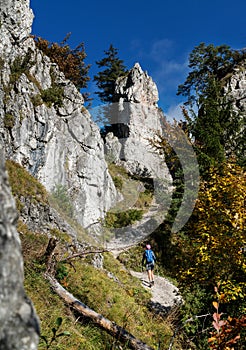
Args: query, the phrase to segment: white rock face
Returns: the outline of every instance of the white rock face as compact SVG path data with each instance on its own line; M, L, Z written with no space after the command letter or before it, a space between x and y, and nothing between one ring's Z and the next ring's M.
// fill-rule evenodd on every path
M225 93L230 94L233 96L233 100L236 101L234 107L236 111L240 111L246 113L246 60L239 67L234 70L232 77L228 80L228 84L224 87L225 91Z
M227 99L232 102L232 106L237 118L238 118L238 122L240 126L240 131L236 127L234 130L230 130L230 144L226 148L226 152L231 155L231 151L237 149L242 154L246 157L245 143L246 135L246 61L244 58L244 61L240 63L240 66L236 67L233 72L232 76L228 79L224 87L224 93Z
M0 48L1 53L11 54L13 46L27 39L31 31L31 27L33 19L33 13L29 5L29 0L1 0L0 16L1 20L1 26L0 31L1 35Z
M126 75L128 76L120 77L117 81L115 92L115 97L117 101L122 100L122 99L126 102L141 103L149 106L153 105L156 106L159 99L158 94L157 86L153 81L151 77L148 76L147 72L143 71L139 63L135 63L134 68Z
M90 115L83 105L84 101L82 96L71 82L67 80L54 63L36 48L34 40L30 36L33 14L29 7L29 0L1 1L0 18L0 65L1 69L0 78L0 135L4 141L6 156L20 163L50 191L54 189L56 185L63 185L75 209L75 217L82 226L86 228L97 222L113 204L116 200L117 193L107 167L104 156L104 147L98 127L93 123ZM55 87L63 92L59 102L54 101L47 103L40 97L47 88L50 96Z
M131 173L143 176L166 179L172 181L164 158L158 155L152 146L150 140L154 139L158 133L162 133L162 128L161 123L163 115L157 105L158 97L158 91L156 85L146 72L145 73L137 62L126 76L119 78L116 83L115 94L115 100L113 117L111 120L114 125L115 131L115 136L117 136L122 146L120 157L122 163Z

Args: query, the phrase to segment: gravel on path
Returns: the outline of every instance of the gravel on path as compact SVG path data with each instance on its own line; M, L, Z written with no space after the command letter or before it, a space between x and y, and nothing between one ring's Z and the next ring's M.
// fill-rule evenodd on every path
M176 306L181 305L183 301L181 296L180 296L178 288L173 284L165 278L160 276L155 276L154 286L150 287L148 281L147 272L142 272L130 271L131 274L141 280L143 286L150 291L152 295L151 300L151 306L157 311L162 313L166 313Z

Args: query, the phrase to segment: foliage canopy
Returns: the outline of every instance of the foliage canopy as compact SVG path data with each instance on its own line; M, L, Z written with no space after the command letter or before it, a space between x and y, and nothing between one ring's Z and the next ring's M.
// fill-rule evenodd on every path
M179 85L177 94L185 96L187 100L184 104L189 107L183 108L183 113L187 123L187 127L191 136L194 140L194 146L196 150L201 172L203 176L210 167L222 162L234 154L242 165L245 161L244 146L243 146L245 135L245 113L236 112L234 107L237 103L229 92L225 93L224 85L233 73L233 71L246 57L246 50L232 50L229 46L225 45L215 46L211 44L206 46L203 42L200 45L194 48L189 57L189 68L191 69L184 83Z

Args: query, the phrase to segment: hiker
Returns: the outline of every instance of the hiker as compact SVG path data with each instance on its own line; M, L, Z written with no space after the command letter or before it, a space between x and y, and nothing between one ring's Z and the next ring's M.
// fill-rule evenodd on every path
M142 268L145 262L146 264L146 270L147 272L150 285L148 286L152 287L154 284L154 265L156 261L156 258L154 253L151 249L151 248L150 244L146 244L146 249L143 254L142 263Z

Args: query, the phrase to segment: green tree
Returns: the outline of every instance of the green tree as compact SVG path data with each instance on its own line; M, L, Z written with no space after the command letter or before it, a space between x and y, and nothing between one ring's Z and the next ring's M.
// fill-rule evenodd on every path
M244 136L242 132L245 119L233 111L233 106L236 102L231 99L230 95L225 95L223 88L224 85L233 72L233 70L246 56L245 50L238 51L230 49L229 46L223 45L215 47L211 44L207 46L202 42L199 46L195 47L190 55L189 62L190 71L184 84L179 85L177 94L185 96L188 100L184 103L189 109L183 109L185 119L186 119L189 131L194 140L194 145L197 152L202 175L212 166L223 161L224 159L232 154L236 154L239 158L243 156L242 140Z
M118 56L118 49L114 48L112 44L111 44L108 50L104 51L105 57L99 61L95 61L99 69L105 68L96 75L94 76L94 80L97 86L101 91L97 91L96 93L99 97L102 102L109 103L115 102L114 99L114 95L115 83L118 77L125 75L126 71L126 68L122 60Z
M222 79L232 72L233 68L243 60L246 56L246 50L234 50L226 45L214 46L213 44L205 45L205 43L201 43L193 49L189 57L189 68L191 69L184 83L178 86L178 95L182 95L187 97L187 103L192 107L195 103L199 110L200 96L206 95L207 89L210 84L211 78L222 82Z

